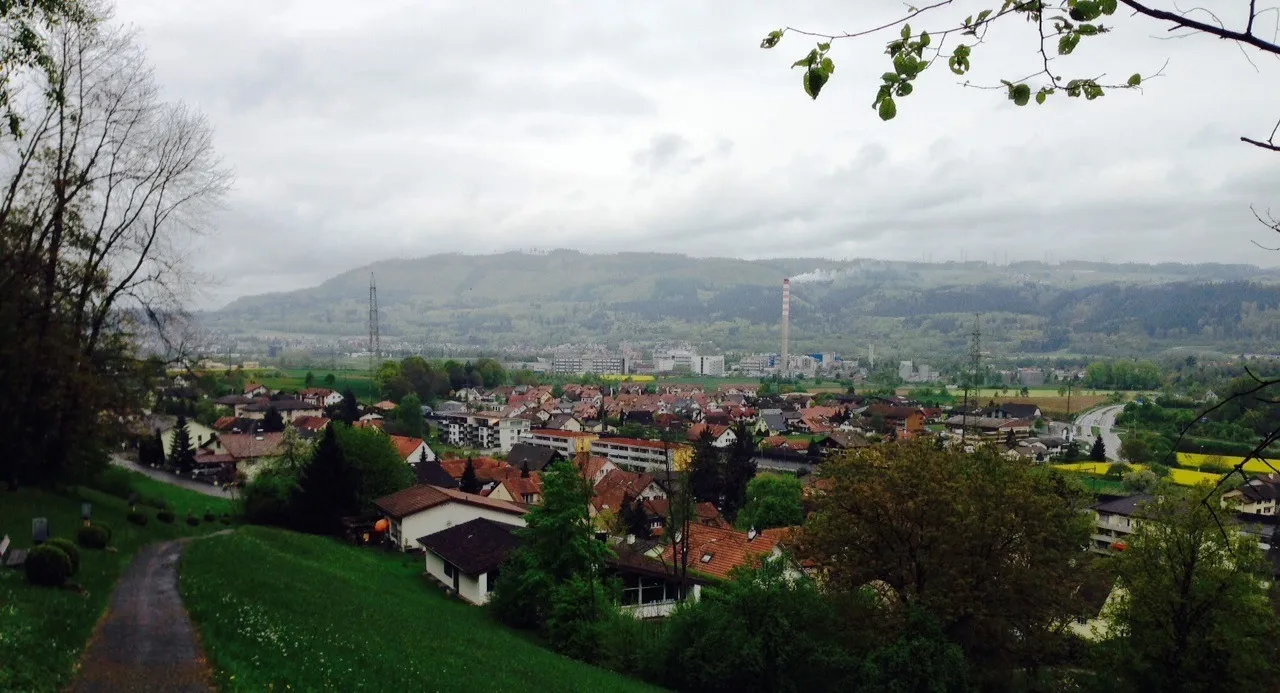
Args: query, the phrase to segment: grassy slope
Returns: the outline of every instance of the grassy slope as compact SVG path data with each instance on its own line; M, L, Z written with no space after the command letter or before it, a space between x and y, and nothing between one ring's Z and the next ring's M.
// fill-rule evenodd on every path
M127 473L141 504L154 505L156 501L163 501L165 505L174 511L179 518L184 518L190 512L202 517L207 509L220 517L224 514L233 514L234 504L230 499L204 495L136 473L125 470L118 470Z
M453 601L422 579L420 559L352 547L330 539L259 527L244 527L234 535L214 538L191 545L184 554L180 582L186 606L198 625L221 691L299 690L602 691L651 690L642 684L556 655L492 621L483 610Z
M143 545L157 541L208 533L223 528L218 523L188 527L180 518L173 526L156 522L154 509L145 510L151 519L145 527L136 527L125 520L128 509L124 500L92 490L63 493L26 489L16 493L0 493L0 534L10 534L16 548L31 546L31 520L35 517L48 517L53 536L73 538L80 525L81 501L91 501L93 518L113 528L112 544L118 552L82 550L81 571L71 579L88 591L85 597L68 590L54 590L27 585L23 572L0 568L0 691L42 692L64 690L86 641L106 607L113 587L135 552ZM195 507L198 494L175 487L166 495L178 507Z

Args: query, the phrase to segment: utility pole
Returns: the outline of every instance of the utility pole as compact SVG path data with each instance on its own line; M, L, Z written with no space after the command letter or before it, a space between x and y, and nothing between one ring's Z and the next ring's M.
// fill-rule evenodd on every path
M975 313L974 330L971 334L971 341L969 359L969 372L965 384L962 417L961 448L964 448L967 438L969 407L969 392L974 386L980 376L981 360L981 346L980 313Z
M380 342L377 294L375 277L372 271L370 275L369 298L369 340L370 358L369 363L371 395L376 400L373 390L376 385L375 377L380 357Z

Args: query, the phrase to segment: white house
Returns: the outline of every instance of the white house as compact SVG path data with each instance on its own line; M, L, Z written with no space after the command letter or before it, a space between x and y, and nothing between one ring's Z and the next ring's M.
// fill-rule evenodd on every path
M427 443L420 438L394 435L390 435L391 442L397 450L397 454L409 465L420 461L424 452L428 461L437 461L437 456Z
M375 506L389 522L388 536L400 550L418 549L417 539L474 519L483 518L510 525L525 526L524 508L511 503L450 489L427 485L418 485L375 500Z
M304 401L324 407L327 407L339 404L343 401L343 395L335 390L324 388L308 388L299 392L299 398Z
M486 603L498 576L499 568L513 550L519 546L519 540L512 534L516 526L484 518L477 518L419 538L416 542L424 548L426 572L467 602L478 606Z
M215 434L214 430L194 420L187 420L186 423L192 447L196 448L209 441ZM175 424L171 424L171 427L163 431L161 438L166 459L172 450L173 442L177 429Z

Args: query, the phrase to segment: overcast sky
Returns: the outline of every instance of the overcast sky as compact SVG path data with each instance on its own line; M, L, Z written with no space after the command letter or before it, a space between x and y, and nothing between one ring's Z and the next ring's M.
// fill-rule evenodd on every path
M300 288L378 259L560 247L589 251L648 250L739 257L802 256L945 260L1069 258L1122 261L1217 261L1280 265L1280 253L1261 252L1250 240L1273 242L1250 214L1249 204L1280 209L1280 158L1238 142L1239 135L1266 137L1280 112L1275 59L1245 56L1231 44L1205 38L1163 41L1164 27L1148 20L1116 16L1114 33L1085 42L1055 70L1068 78L1107 72L1114 81L1168 67L1141 92L1112 93L1094 103L1055 97L1046 106L1017 108L999 92L964 88L941 64L924 74L891 123L880 122L870 107L880 74L890 67L878 38L835 43L836 76L815 103L802 93L800 72L787 69L814 41L789 34L773 52L757 47L764 34L785 24L812 30L856 30L884 22L903 5L885 0L769 3L630 0L532 1L120 0L118 18L139 28L165 94L205 110L236 183L223 212L191 250L195 267L218 280L200 302L210 308L242 295ZM1022 24L1010 22L973 51L973 82L989 84L1034 72L1038 55ZM936 29L955 12L915 26Z

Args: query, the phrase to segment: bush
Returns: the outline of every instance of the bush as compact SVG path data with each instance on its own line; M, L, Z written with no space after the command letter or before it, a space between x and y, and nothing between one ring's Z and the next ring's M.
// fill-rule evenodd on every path
M141 512L136 510L133 510L128 513L127 517L128 521L138 526L144 526L147 524L148 520L147 516Z
M203 521L209 523L214 523L217 519L214 513L210 510L206 510L206 511L203 517Z
M90 549L103 549L109 544L110 534L103 526L95 525L88 525L80 528L77 532L77 543L81 546Z
M166 524L172 524L175 520L175 515L171 510L163 509L157 513L157 520Z
M200 522L199 518L192 514L188 514L186 518L186 523L191 526L198 526Z
M69 575L76 575L80 566L80 553L79 549L74 542L66 538L59 537L48 540L45 545L53 546L63 551L67 555L70 560L71 568Z
M293 497L297 487L297 481L294 475L285 470L268 468L259 473L243 489L241 496L241 509L244 520L250 523L287 527L291 525Z
M106 532L107 541L110 542L113 537L113 532L112 528L108 524L100 522L93 522L92 525L101 529Z
M72 565L69 555L55 545L45 544L31 549L28 555L24 566L28 582L35 585L51 587L58 587L64 584L71 574Z
M107 467L94 477L87 485L92 488L126 500L134 491L131 474L127 470L116 467Z
M668 655L666 648L666 619L642 620L615 610L603 626L599 646L599 666L632 677L661 684L665 675L664 666Z
M1120 479L1129 471L1128 465L1120 463L1114 463L1109 466L1105 475L1107 478Z

